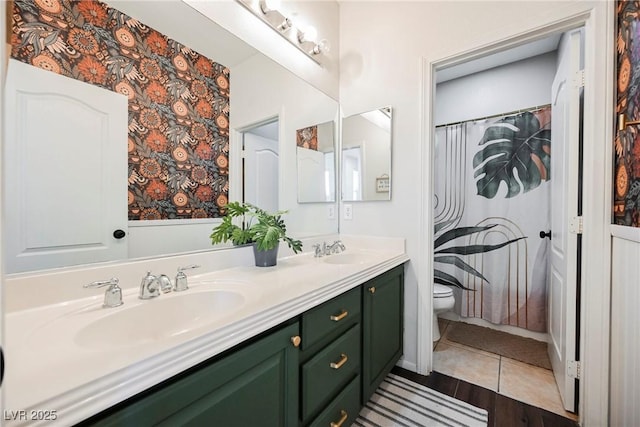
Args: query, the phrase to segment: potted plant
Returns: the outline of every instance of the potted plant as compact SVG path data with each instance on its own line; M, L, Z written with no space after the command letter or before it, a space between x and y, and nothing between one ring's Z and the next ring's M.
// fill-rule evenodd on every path
M282 216L288 211L281 211L270 213L249 203L241 202L231 202L226 205L227 212L220 224L214 228L210 237L213 244L230 241L235 245L241 245L252 243L254 252L256 266L266 267L276 265L277 255L280 240L285 241L295 254L302 250L302 242L291 238L286 235L286 226ZM234 223L233 219L242 217L240 224Z

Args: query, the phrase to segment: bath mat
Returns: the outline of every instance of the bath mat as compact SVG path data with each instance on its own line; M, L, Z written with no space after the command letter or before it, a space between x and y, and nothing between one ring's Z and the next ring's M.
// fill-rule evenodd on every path
M396 375L389 374L383 381L369 401L361 411L353 426L364 427L393 427L397 426L408 427L428 427L455 426L482 427L487 426L488 414L486 410L478 408Z
M451 322L446 331L446 339L448 340L493 353L546 369L552 369L550 361L547 352L547 343L499 331L462 322Z

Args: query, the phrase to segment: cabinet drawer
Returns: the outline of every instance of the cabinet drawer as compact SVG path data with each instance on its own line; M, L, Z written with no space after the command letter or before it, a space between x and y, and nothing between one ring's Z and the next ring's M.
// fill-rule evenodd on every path
M301 329L302 337L302 349L308 348L326 336L337 331L345 330L355 322L359 321L361 310L361 291L360 286L356 288L328 301L320 306L308 311L302 315Z
M301 374L302 378L302 419L306 420L331 401L338 392L356 376L360 374L360 359L361 353L360 349L361 331L358 323L319 352L311 359L303 365Z
M352 425L357 417L360 409L360 375L349 383L321 413L308 427L326 427L332 425L339 425L342 427L348 427Z

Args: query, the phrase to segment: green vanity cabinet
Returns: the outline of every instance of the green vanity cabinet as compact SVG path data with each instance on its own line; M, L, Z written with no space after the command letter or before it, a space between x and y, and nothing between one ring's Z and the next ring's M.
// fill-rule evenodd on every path
M302 425L327 425L331 422L338 423L343 417L342 412L348 414L343 423L345 427L351 424L359 409L360 397L361 345L361 287L358 286L302 314L301 325L302 348L300 370L301 389L300 406L300 420ZM356 382L359 387L353 387ZM352 402L357 402L355 408Z
M362 402L367 402L373 393L401 356L403 348L403 301L404 267L401 265L363 284L362 293L363 297L362 306L363 313L362 328L362 352L363 356L362 367Z
M403 340L403 265L400 265L299 315L286 322L100 413L79 425L118 426L198 426L253 427L348 426L353 423L361 408L401 356Z
M299 326L296 322L264 336L244 347L234 351L220 359L188 371L177 379L168 381L99 415L100 419L86 421L84 425L113 426L220 426L231 427L264 426L281 427L298 425L298 388L299 384L298 369L299 349L292 344L292 338L298 335Z

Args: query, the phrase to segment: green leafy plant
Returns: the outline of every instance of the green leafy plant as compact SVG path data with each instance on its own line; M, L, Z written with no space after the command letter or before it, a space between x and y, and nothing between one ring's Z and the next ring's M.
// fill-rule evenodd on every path
M489 283L489 281L478 271L464 261L463 256L493 251L525 238L523 237L512 239L502 243L493 245L458 245L444 247L457 238L467 236L494 228L497 224L484 226L455 228L445 232L434 240L434 262L436 263L452 265ZM466 290L474 290L464 286L456 277L437 268L434 268L434 282L447 286L451 286ZM436 231L442 228L435 224Z
M213 244L229 241L236 245L255 243L259 251L266 251L275 248L281 240L287 243L290 248L296 253L302 250L302 242L291 238L286 235L286 225L281 216L288 211L281 211L270 213L249 203L231 202L226 205L227 212L221 223L214 228L210 237ZM240 226L233 222L234 218L242 218Z
M476 182L478 195L488 198L494 198L503 180L507 185L508 191L506 197L510 198L523 192L527 192L539 186L542 180L550 180L550 156L551 130L547 128L541 128L539 120L530 111L517 115L507 117L493 124L487 128L479 145L488 144L473 157L474 177L479 178Z

